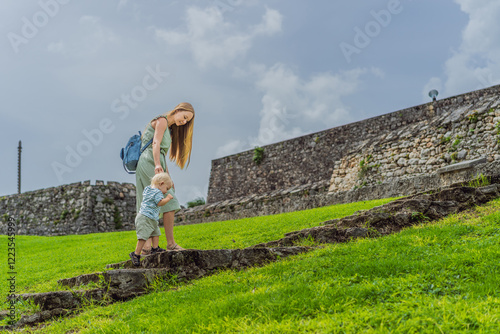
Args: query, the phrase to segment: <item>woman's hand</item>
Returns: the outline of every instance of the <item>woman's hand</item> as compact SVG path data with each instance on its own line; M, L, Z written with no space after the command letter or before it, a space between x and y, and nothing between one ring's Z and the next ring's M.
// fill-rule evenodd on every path
M153 158L155 166L155 175L159 173L164 172L164 170L161 165L161 161L162 157L160 152L161 148L160 146L162 139L167 127L167 121L163 118L159 118L151 124L155 131L154 133L152 147Z
M156 165L155 168L154 173L155 171L155 175L159 173L165 172L164 171L161 165Z

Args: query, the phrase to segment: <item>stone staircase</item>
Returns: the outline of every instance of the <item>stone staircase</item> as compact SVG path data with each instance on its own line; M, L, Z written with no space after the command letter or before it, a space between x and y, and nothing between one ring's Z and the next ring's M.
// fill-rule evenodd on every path
M311 239L318 243L333 243L346 242L357 238L376 237L397 232L406 227L436 220L480 205L500 196L500 185L497 177L489 177L497 183L477 188L469 187L459 184L440 190L423 193L400 199L372 209L358 212L348 217L326 221L320 226L289 233L281 239L256 245L245 249L201 250L189 250L165 252L148 256L141 261L141 267L133 267L131 260L108 265L105 271L59 280L60 285L74 289L93 282L97 289L62 291L18 295L19 299L30 300L41 308L37 314L22 316L16 327L31 325L48 320L56 316L64 316L78 311L87 304L92 303L106 304L130 299L151 292L150 287L157 279L168 279L175 276L178 281L189 281L213 274L221 270L238 270L255 266L262 266L286 257L306 252L315 248L296 246L296 242L306 239Z
M306 252L312 248L295 246L293 247L258 248L210 250L189 250L165 252L147 256L141 262L141 267L134 267L130 260L114 264L107 265L108 271L98 272L59 280L58 282L61 286L71 288L71 290L37 293L20 294L16 297L26 301L30 301L39 307L40 311L32 315L22 316L16 327L38 324L57 316L64 316L77 311L86 305L93 303L98 303L104 305L119 301L127 300L148 293L150 287L155 281L174 277L181 282L196 279L216 273L221 270L239 270L250 267L264 265L289 256ZM92 283L99 287L89 290L77 289L88 284Z

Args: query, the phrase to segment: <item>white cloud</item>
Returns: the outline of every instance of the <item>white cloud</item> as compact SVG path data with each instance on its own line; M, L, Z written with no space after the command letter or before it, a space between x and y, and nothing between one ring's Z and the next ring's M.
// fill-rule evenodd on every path
M291 68L283 64L278 63L260 75L261 79L257 83L257 87L265 93L262 99L263 108L260 113L261 119L260 127L258 136L250 141L254 145L263 145L295 137L310 131L311 127L323 129L332 127L349 120L349 108L343 104L342 98L356 92L359 87L361 75L369 72L378 76L383 73L378 69L369 70L365 69L356 69L333 75L329 73L320 73L307 80L298 77Z
M246 140L234 140L219 148L217 152L219 156L230 154L257 146L261 146L296 137L307 133L332 127L345 123L350 120L349 109L342 100L346 96L350 95L358 91L361 81L361 75L370 74L377 76L384 75L380 69L355 69L339 73L334 75L330 73L321 73L306 79L299 77L292 68L282 63L278 63L268 69L262 65L254 65L249 68L257 78L255 86L263 93L259 129L256 137L251 137ZM244 75L246 71L239 71L238 75Z
M259 130L258 134L256 138L249 138L250 146L260 146L299 136L303 134L301 128L297 126L290 126L290 121L295 117L288 112L286 104L272 96L266 94L262 99L263 108L260 113L261 118Z
M282 16L278 11L268 8L263 16L262 20L258 25L245 29L248 31L239 31L236 25L228 22L224 19L223 12L218 7L211 7L203 9L196 7L188 7L185 18L186 24L186 31L182 32L169 30L157 29L155 30L156 37L170 45L184 45L191 51L192 55L198 66L205 68L209 66L213 66L222 67L228 65L231 61L244 56L251 47L253 40L260 35L272 35L281 31Z
M460 6L461 10L469 15L469 21L462 34L462 41L459 50L452 55L445 63L444 95L448 96L486 87L500 83L500 34L496 33L500 30L500 2L496 0L455 0Z
M267 8L265 13L263 17L263 21L258 25L254 29L253 34L256 35L260 34L271 35L282 31L282 22L283 18L281 14L276 10L271 9Z
M229 142L218 148L216 152L216 157L222 157L236 153L245 150L245 144L243 141L237 140L233 140Z

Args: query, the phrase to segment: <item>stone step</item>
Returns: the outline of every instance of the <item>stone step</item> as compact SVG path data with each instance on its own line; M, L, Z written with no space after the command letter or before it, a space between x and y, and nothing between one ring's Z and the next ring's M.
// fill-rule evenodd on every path
M17 297L23 300L29 300L40 307L40 311L51 311L55 309L75 309L80 307L85 303L103 300L104 296L103 289L93 289L91 290L63 291L57 291L41 293L30 293L17 295Z
M253 247L252 248L238 249L202 250L193 250L173 251L165 252L145 257L141 262L141 268L168 268L180 278L193 276L187 273L197 271L202 272L217 269L231 269L248 267L274 261L279 257L283 258L292 255L298 254L310 250L306 247L281 247L267 248L261 247L257 249ZM109 269L126 268L134 268L131 259L123 262L108 265L105 267Z
M97 273L85 274L70 278L58 280L58 283L63 286L69 287L73 287L77 286L86 285L90 283L99 283L104 281L104 277L103 276L104 272L95 272Z
M131 260L121 262L107 265L105 269L129 269L133 270L148 269L165 269L172 275L176 275L178 280L188 280L198 278L217 270L222 269L238 269L266 264L291 255L307 252L311 248L305 247L278 247L274 248L256 248L234 249L206 250L196 250L170 251L147 256L141 259L141 267L134 267ZM73 278L62 279L58 281L61 285L69 287L74 287L92 282L99 282L101 279L105 284L109 284L113 270L106 271L72 277Z
M455 186L431 193L423 193L400 199L372 209L359 212L350 216L325 222L324 226L319 226L288 233L281 239L256 245L252 247L283 247L290 246L301 240L308 238L320 243L333 243L344 242L356 238L383 235L394 233L404 228L424 222L437 220L487 202L500 196L500 184L492 184L484 187L477 188L462 186Z
M107 266L113 268L124 268L82 275L58 281L61 285L72 288L94 282L103 287L90 290L62 291L16 295L18 299L29 300L39 306L41 311L33 315L22 317L19 323L23 325L32 324L48 320L52 317L70 313L80 308L87 303L97 302L106 304L130 299L148 293L148 288L158 279L167 278L175 276L181 281L196 279L209 275L223 269L241 269L253 266L263 265L293 255L309 251L312 248L304 247L280 247L276 248L258 248L211 250L189 250L165 252L152 255L145 257L139 268L133 267L131 260Z

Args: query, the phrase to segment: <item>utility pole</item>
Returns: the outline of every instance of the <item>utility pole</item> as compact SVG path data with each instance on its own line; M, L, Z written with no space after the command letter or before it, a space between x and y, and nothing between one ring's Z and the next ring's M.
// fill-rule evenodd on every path
M21 155L22 147L21 140L19 141L18 152L18 194L21 194Z

